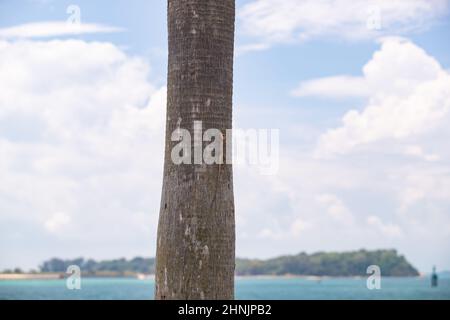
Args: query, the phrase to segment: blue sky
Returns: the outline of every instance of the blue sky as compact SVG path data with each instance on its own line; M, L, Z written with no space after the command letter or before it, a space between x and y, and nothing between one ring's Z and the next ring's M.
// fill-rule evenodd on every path
M441 269L450 269L450 154L447 147L450 116L449 86L450 52L449 1L373 1L355 4L351 1L237 0L234 96L234 125L239 128L280 129L280 161L277 174L265 176L251 167L235 167L237 230L237 256L262 258L305 251L396 248L423 271L429 271L434 263ZM51 256L104 258L153 256L161 185L167 55L166 1L0 1L0 88L0 145L0 231L0 269L17 266L32 268ZM67 7L72 4L79 5L84 32L79 35L64 31ZM381 25L377 30L366 27L374 8ZM32 35L39 28L41 36Z

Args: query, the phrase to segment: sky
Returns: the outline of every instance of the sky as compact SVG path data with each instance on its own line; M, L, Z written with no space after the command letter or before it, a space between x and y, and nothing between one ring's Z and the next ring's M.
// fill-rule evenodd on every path
M235 129L279 129L279 169L268 176L252 165L234 166L237 235L236 253L239 257L262 258L305 252L395 248L421 271L450 269L450 148L450 0L353 1L349 0L237 0L234 77L233 122ZM19 267L30 270L50 257L105 259L140 256L154 256L162 180L167 58L166 1L129 0L105 1L0 0L0 269ZM71 5L79 7L80 27L76 29L66 21L75 18Z

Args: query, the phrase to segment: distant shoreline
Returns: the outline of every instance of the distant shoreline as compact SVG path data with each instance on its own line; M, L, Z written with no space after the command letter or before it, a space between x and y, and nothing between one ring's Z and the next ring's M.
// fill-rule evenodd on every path
M65 277L62 274L58 273L5 273L0 273L0 280L42 280L61 279Z
M325 276L303 275L286 274L284 275L274 275L266 274L264 275L235 275L235 279L271 279L275 278L282 279L293 278L304 279L312 281L320 281L328 279L344 278L349 279L362 279L366 277L362 276ZM62 273L0 273L0 281L5 280L53 280L64 279L68 277L68 274ZM141 280L154 279L154 274L124 274L104 273L102 274L82 274L82 277L87 278L135 278ZM421 274L417 276L395 276L399 278L409 278L426 277L426 274ZM385 276L391 278L395 278L392 276Z
M336 252L318 252L309 254L302 252L295 255L287 255L266 259L257 259L235 258L235 275L240 276L276 276L280 275L289 277L296 276L304 277L317 276L349 277L354 276L366 276L366 270L368 266L374 265L379 267L383 276L420 276L419 271L394 249L365 250L361 249L356 251ZM131 259L122 258L107 260L86 259L82 257L71 259L64 259L54 257L43 262L34 273L60 273L64 275L67 269L74 265L79 267L82 272L83 276L120 277L147 277L144 275L155 274L156 258L135 257ZM2 271L5 273L19 273L24 272L19 268Z

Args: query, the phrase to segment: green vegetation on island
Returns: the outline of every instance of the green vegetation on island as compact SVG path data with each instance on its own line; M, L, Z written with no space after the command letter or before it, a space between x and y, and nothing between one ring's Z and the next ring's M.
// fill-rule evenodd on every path
M265 260L236 258L236 275L299 275L322 276L365 276L368 265L378 265L383 276L416 276L420 274L403 256L398 254L396 250L377 250L371 251L361 250L349 252L319 252L311 254L301 253L294 255L287 255ZM90 259L86 260L82 258L70 260L65 260L54 258L44 262L40 267L40 272L53 273L64 273L69 265L78 265L84 274L99 275L130 275L139 273L146 274L154 274L155 266L155 258L147 258L137 257L130 260L120 259L97 261Z
M53 258L44 262L40 267L40 272L52 273L65 272L70 265L75 265L79 266L83 274L102 275L123 275L140 273L143 274L154 274L155 266L155 258L149 258L135 257L134 259L128 260L124 258L119 259L96 261L92 259L87 260L80 258L69 260L65 260L57 258Z
M319 252L311 254L302 253L295 255L288 255L266 260L250 259L236 259L236 274L241 275L283 275L287 274L298 275L325 276L361 276L366 275L367 266L376 265L380 267L382 276L418 276L419 272L406 260L404 256L398 254L396 250L376 250L372 251L362 250L357 251L345 252Z

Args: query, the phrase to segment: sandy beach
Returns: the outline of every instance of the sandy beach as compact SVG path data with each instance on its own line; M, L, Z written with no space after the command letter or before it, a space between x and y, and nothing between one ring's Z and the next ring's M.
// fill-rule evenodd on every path
M55 279L59 279L63 277L64 276L58 273L38 273L34 274L20 273L0 273L0 280L44 280Z

